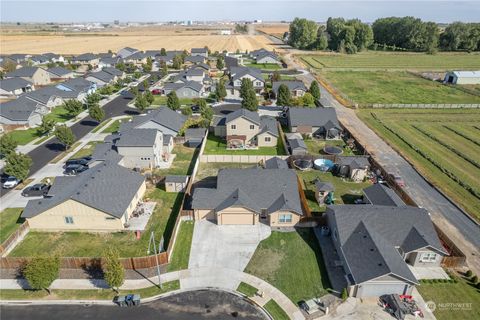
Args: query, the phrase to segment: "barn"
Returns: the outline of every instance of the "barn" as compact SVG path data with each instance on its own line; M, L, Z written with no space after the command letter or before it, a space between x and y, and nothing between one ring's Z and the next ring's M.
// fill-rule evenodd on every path
M480 84L480 71L450 71L452 72L447 72L444 79L444 83L457 84Z

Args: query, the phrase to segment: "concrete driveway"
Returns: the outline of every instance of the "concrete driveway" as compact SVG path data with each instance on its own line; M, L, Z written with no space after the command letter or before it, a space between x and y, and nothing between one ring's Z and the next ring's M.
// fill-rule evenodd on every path
M262 224L256 225L237 225L219 226L212 222L205 220L195 222L195 224L189 263L189 268L212 267L220 267L243 271L254 253L260 241L270 236L271 232L270 227Z

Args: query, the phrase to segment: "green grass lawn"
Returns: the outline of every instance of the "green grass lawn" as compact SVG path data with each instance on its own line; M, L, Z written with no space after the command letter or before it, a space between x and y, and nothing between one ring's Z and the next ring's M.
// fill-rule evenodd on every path
M282 66L277 64L271 63L263 63L259 64L255 63L248 63L244 65L247 67L256 68L264 70L277 70L282 69Z
M334 198L335 204L354 204L355 200L362 197L362 190L372 184L369 181L365 182L355 182L336 176L329 172L324 173L318 170L300 171L296 171L303 185L305 195L307 199L308 205L312 212L324 212L326 209L326 205L319 205L315 197L315 184L312 182L317 178L323 181L332 183L335 189L334 194Z
M110 289L101 289L93 290L95 289L79 290L51 290L52 292L50 296L45 290L40 290L36 291L32 290L22 290L16 289L12 290L4 289L0 290L0 299L5 300L25 300L36 299L44 300L42 299L77 300L112 300L116 295L136 294L140 294L141 298L145 298L180 289L180 283L178 279L173 281L167 282L162 284L162 289L156 286L141 289L131 290L121 290L117 293Z
M258 289L246 283L242 282L241 282L236 290L237 291L241 293L242 293L248 297L253 297L257 293Z
M171 153L176 155L170 168L166 169L155 169L155 174L160 175L188 175L192 173L194 162L193 160L196 158L198 151L194 148L190 148L180 144L176 144Z
M326 145L331 146L338 146L342 148L343 150L343 154L341 155L355 155L352 151L346 144L343 140L328 140L312 139L308 139L304 141L307 147L308 151L309 154L316 155L324 155L326 154L323 150Z
M452 86L444 85L440 83L424 79L402 71L395 72L373 71L326 71L321 74L338 89L349 97L353 101L360 104L368 104L381 103L390 104L394 103L409 104L422 103L420 104L476 103L480 103L480 97L459 90Z
M124 122L128 121L133 117L129 117L122 119L118 119L114 121L107 127L102 129L101 133L114 133L118 131L121 123ZM100 126L96 128L100 128L102 126Z
M226 150L226 141L223 139L212 134L209 134L206 145L204 150L204 154L208 155L210 154L221 155L285 155L285 152L282 141L279 137L277 147L259 147L258 149L250 150Z
M464 70L478 70L480 67L480 54L476 53L440 53L432 55L421 53L406 53L384 52L366 51L354 55L344 54L327 54L305 55L301 56L302 60L312 68L321 69L350 68L359 69L384 69L407 70L425 70L429 71L438 70L442 71L459 69Z
M252 258L246 268L245 272L252 274L270 283L284 293L293 303L297 303L301 300L306 300L325 295L330 286L318 242L311 228L300 228L293 232L281 232L273 231L270 237L260 242Z
M157 202L154 212L150 218L146 228L139 240L136 239L134 232L102 233L66 232L39 232L31 231L19 245L11 252L9 256L18 257L25 257L32 256L39 253L58 253L63 256L82 257L99 257L107 246L111 245L116 247L122 257L146 256L151 232L154 230L157 242L163 234L165 241L165 250L168 245L177 215L178 215L183 195L182 193L168 193L159 188L148 190L145 197Z
M70 159L75 159L93 155L92 154L95 149L95 147L98 143L102 143L102 141L92 141L88 143L73 155Z
M0 243L2 243L13 233L19 228L24 221L24 219L19 217L24 208L8 208L0 212Z
M165 96L155 95L154 98L152 105L160 105L162 106L167 104L167 96ZM191 98L179 98L179 101L181 105L192 105L193 103L193 99Z
M288 320L290 319L286 312L279 306L277 302L272 299L271 299L263 306L268 313L272 316L274 320Z
M52 109L52 111L48 114L46 116L47 118L52 119L58 123L65 122L73 118L68 112L62 105L61 105Z
M434 313L435 317L439 320L445 320L456 319L469 320L480 319L480 290L475 288L472 284L463 278L458 277L458 283L428 283L422 282L417 288L425 301L431 301L435 302L436 306ZM459 310L452 306L448 306L449 303L460 304Z
M444 109L438 110L431 109L427 110L407 109L367 109L358 111L359 117L370 127L415 166L417 170L433 184L444 192L455 202L478 220L480 219L480 200L478 196L480 192L480 169L473 164L479 162L478 157L480 153L480 130L474 129L480 121L480 110L448 110ZM442 144L421 132L418 128L442 142ZM456 181L451 177L456 177L460 182ZM420 153L414 149L420 149ZM446 169L450 174L445 173Z
M194 228L194 221L185 221L181 223L173 251L173 255L170 257L170 261L168 267L168 272L180 270L188 269L188 265L193 234Z
M248 163L211 163L201 162L198 171L197 170L196 181L198 181L204 179L208 177L215 177L215 179L218 174L219 169L227 168L236 168L241 169L252 168L256 167L256 164Z

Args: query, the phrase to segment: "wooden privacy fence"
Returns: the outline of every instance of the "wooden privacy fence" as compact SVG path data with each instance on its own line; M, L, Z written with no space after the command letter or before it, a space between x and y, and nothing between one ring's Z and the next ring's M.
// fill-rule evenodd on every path
M29 225L27 221L25 221L22 225L3 242L0 246L0 255L3 255L7 253L16 246L18 242L22 240L24 236L28 233L30 229Z
M443 257L441 264L443 267L454 268L462 267L466 265L466 257L464 253L458 248L438 226L434 224L435 229L443 246L446 248L450 255Z
M303 212L304 210L305 216L303 217L312 217L311 212L309 207L307 201L302 185L301 181L298 175L295 176L297 176L297 180L298 190L302 206Z

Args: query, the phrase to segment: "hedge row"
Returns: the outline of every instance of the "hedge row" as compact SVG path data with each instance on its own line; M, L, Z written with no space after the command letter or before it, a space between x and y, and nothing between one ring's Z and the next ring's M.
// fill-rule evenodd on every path
M480 146L480 142L477 141L471 138L460 132L459 131L445 125L443 127L451 131L467 140L468 140L473 143L479 146Z

